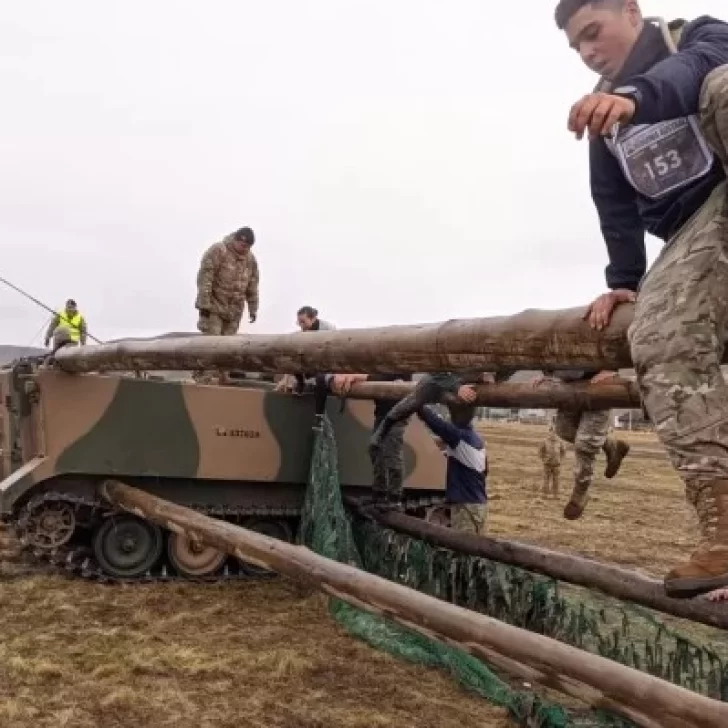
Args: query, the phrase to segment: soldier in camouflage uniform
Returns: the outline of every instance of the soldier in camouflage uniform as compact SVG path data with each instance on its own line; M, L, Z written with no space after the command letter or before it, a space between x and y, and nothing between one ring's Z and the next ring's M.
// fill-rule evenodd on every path
M561 0L556 12L556 22L589 67L603 77L599 87L572 106L567 126L580 139L587 131L590 138L590 170L592 193L609 253L607 284L611 290L595 299L585 315L593 329L607 326L616 305L636 299L634 318L628 336L643 403L672 462L685 482L687 500L697 509L702 540L688 561L675 566L664 578L668 595L685 598L728 586L728 389L720 368L728 332L728 189L725 182L728 163L728 24L705 15L691 22L645 22L635 0L614 0L599 3L582 0ZM666 242L659 256L647 274L644 238L646 231Z
M408 419L413 414L428 404L439 402L444 393L449 393L457 396L462 403L468 404L475 401L476 393L471 385L485 383L489 381L501 381L503 377L510 376L510 373L499 373L495 378L487 373L470 371L461 373L446 372L427 374L419 380L413 392L399 402L388 412L374 432L370 440L370 450L375 454L390 429L397 423Z
M595 461L600 450L604 450L607 460L604 476L609 479L615 476L630 448L626 442L608 436L611 414L611 410L595 411L558 411L553 428L560 439L575 445L574 487L571 496L564 510L564 517L571 520L580 518L589 500L589 490L593 480ZM536 384L549 380L557 382L582 381L597 382L614 375L610 372L576 371L552 371L546 370L543 377L536 379Z
M369 453L372 466L374 498L379 504L394 508L399 508L402 494L404 477L404 434L410 420L410 416L399 420L389 428L378 449L370 449ZM360 382L411 381L412 375L391 373L378 375L356 374L335 375L330 386L335 393L345 397L353 383ZM379 429L383 421L396 405L396 402L389 400L375 400L373 433Z
M209 247L203 256L197 278L197 297L195 305L199 313L198 330L207 335L235 335L238 331L246 303L248 307L250 324L255 322L259 305L259 271L257 261L251 249L255 241L254 232L245 226ZM202 372L194 374L197 381L210 381L211 373ZM220 379L224 380L224 374L220 373Z
M560 467L565 455L565 447L563 443L556 434L553 425L549 427L549 433L539 447L539 456L543 464L544 471L543 494L558 496L559 490Z

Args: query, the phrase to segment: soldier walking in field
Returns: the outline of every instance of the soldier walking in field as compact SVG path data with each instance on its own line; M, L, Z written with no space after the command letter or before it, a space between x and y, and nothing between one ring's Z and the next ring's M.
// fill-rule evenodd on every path
M589 500L589 489L593 480L595 460L600 450L605 452L607 463L604 475L608 480L615 476L630 448L626 442L608 436L611 410L593 411L558 411L554 424L555 434L564 441L574 444L575 450L574 485L571 496L564 510L564 517L571 520L580 518ZM614 372L572 371L546 371L534 381L534 387L546 382L589 381L596 384L616 376Z
M202 258L197 278L197 295L195 306L199 313L197 328L206 335L233 335L237 333L247 303L250 324L256 321L259 305L259 271L257 261L251 249L255 241L254 232L248 227L243 227L207 249ZM210 381L210 374L197 372L194 377L199 381ZM221 373L221 381L226 377Z
M539 447L539 456L543 464L544 471L543 494L559 496L559 482L561 465L565 455L565 446L555 433L553 424L549 429L549 433Z

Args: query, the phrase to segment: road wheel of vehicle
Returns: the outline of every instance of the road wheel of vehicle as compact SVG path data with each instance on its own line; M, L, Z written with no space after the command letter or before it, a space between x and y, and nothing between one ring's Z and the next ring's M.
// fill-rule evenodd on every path
M52 551L65 545L71 538L76 528L76 519L73 507L70 503L48 501L33 508L25 520L22 530L22 538L25 543L34 548L46 551Z
M152 569L162 555L164 543L161 529L157 526L130 514L123 514L105 519L96 529L93 536L93 552L100 566L106 573L115 578L136 578L142 576Z
M167 538L167 553L170 563L178 574L185 577L199 578L214 575L221 567L227 558L225 553L214 548L204 545L198 541L182 534L170 533Z

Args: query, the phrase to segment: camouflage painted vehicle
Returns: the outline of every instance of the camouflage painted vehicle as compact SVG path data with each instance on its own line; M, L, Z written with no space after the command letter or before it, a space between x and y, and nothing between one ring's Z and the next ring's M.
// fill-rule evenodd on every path
M314 398L273 393L270 383L244 380L233 386L200 385L183 381L160 381L120 375L72 375L44 367L37 361L23 360L0 372L0 431L2 455L0 510L4 519L15 525L27 547L37 555L87 577L117 580L164 578L222 579L261 573L257 567L238 562L128 514L116 514L97 496L98 485L109 477L136 486L167 499L279 538L293 540L308 478L313 436ZM339 401L330 399L328 412L336 431L341 483L347 495L364 495L371 486L371 470L367 449L373 414L372 402L348 400L342 412ZM422 517L444 497L444 459L434 440L418 420L407 429L405 452L405 508Z

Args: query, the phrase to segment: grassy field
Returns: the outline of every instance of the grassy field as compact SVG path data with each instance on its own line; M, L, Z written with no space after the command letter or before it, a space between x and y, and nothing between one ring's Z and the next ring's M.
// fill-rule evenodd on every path
M366 726L439 728L503 727L512 725L505 712L465 692L440 672L398 661L351 638L329 617L323 599L283 581L211 586L179 585L112 587L35 574L5 579L0 589L3 629L0 644L0 725L21 728L33 726L105 727L156 726L206 727L241 726L318 728ZM694 519L683 499L682 488L651 435L633 435L634 452L615 481L597 478L588 510L580 521L568 522L560 515L570 489L571 454L565 467L560 499L546 499L540 494L541 472L536 450L544 430L535 426L485 425L491 460L491 533L570 550L662 574L669 565L688 554L694 543Z

